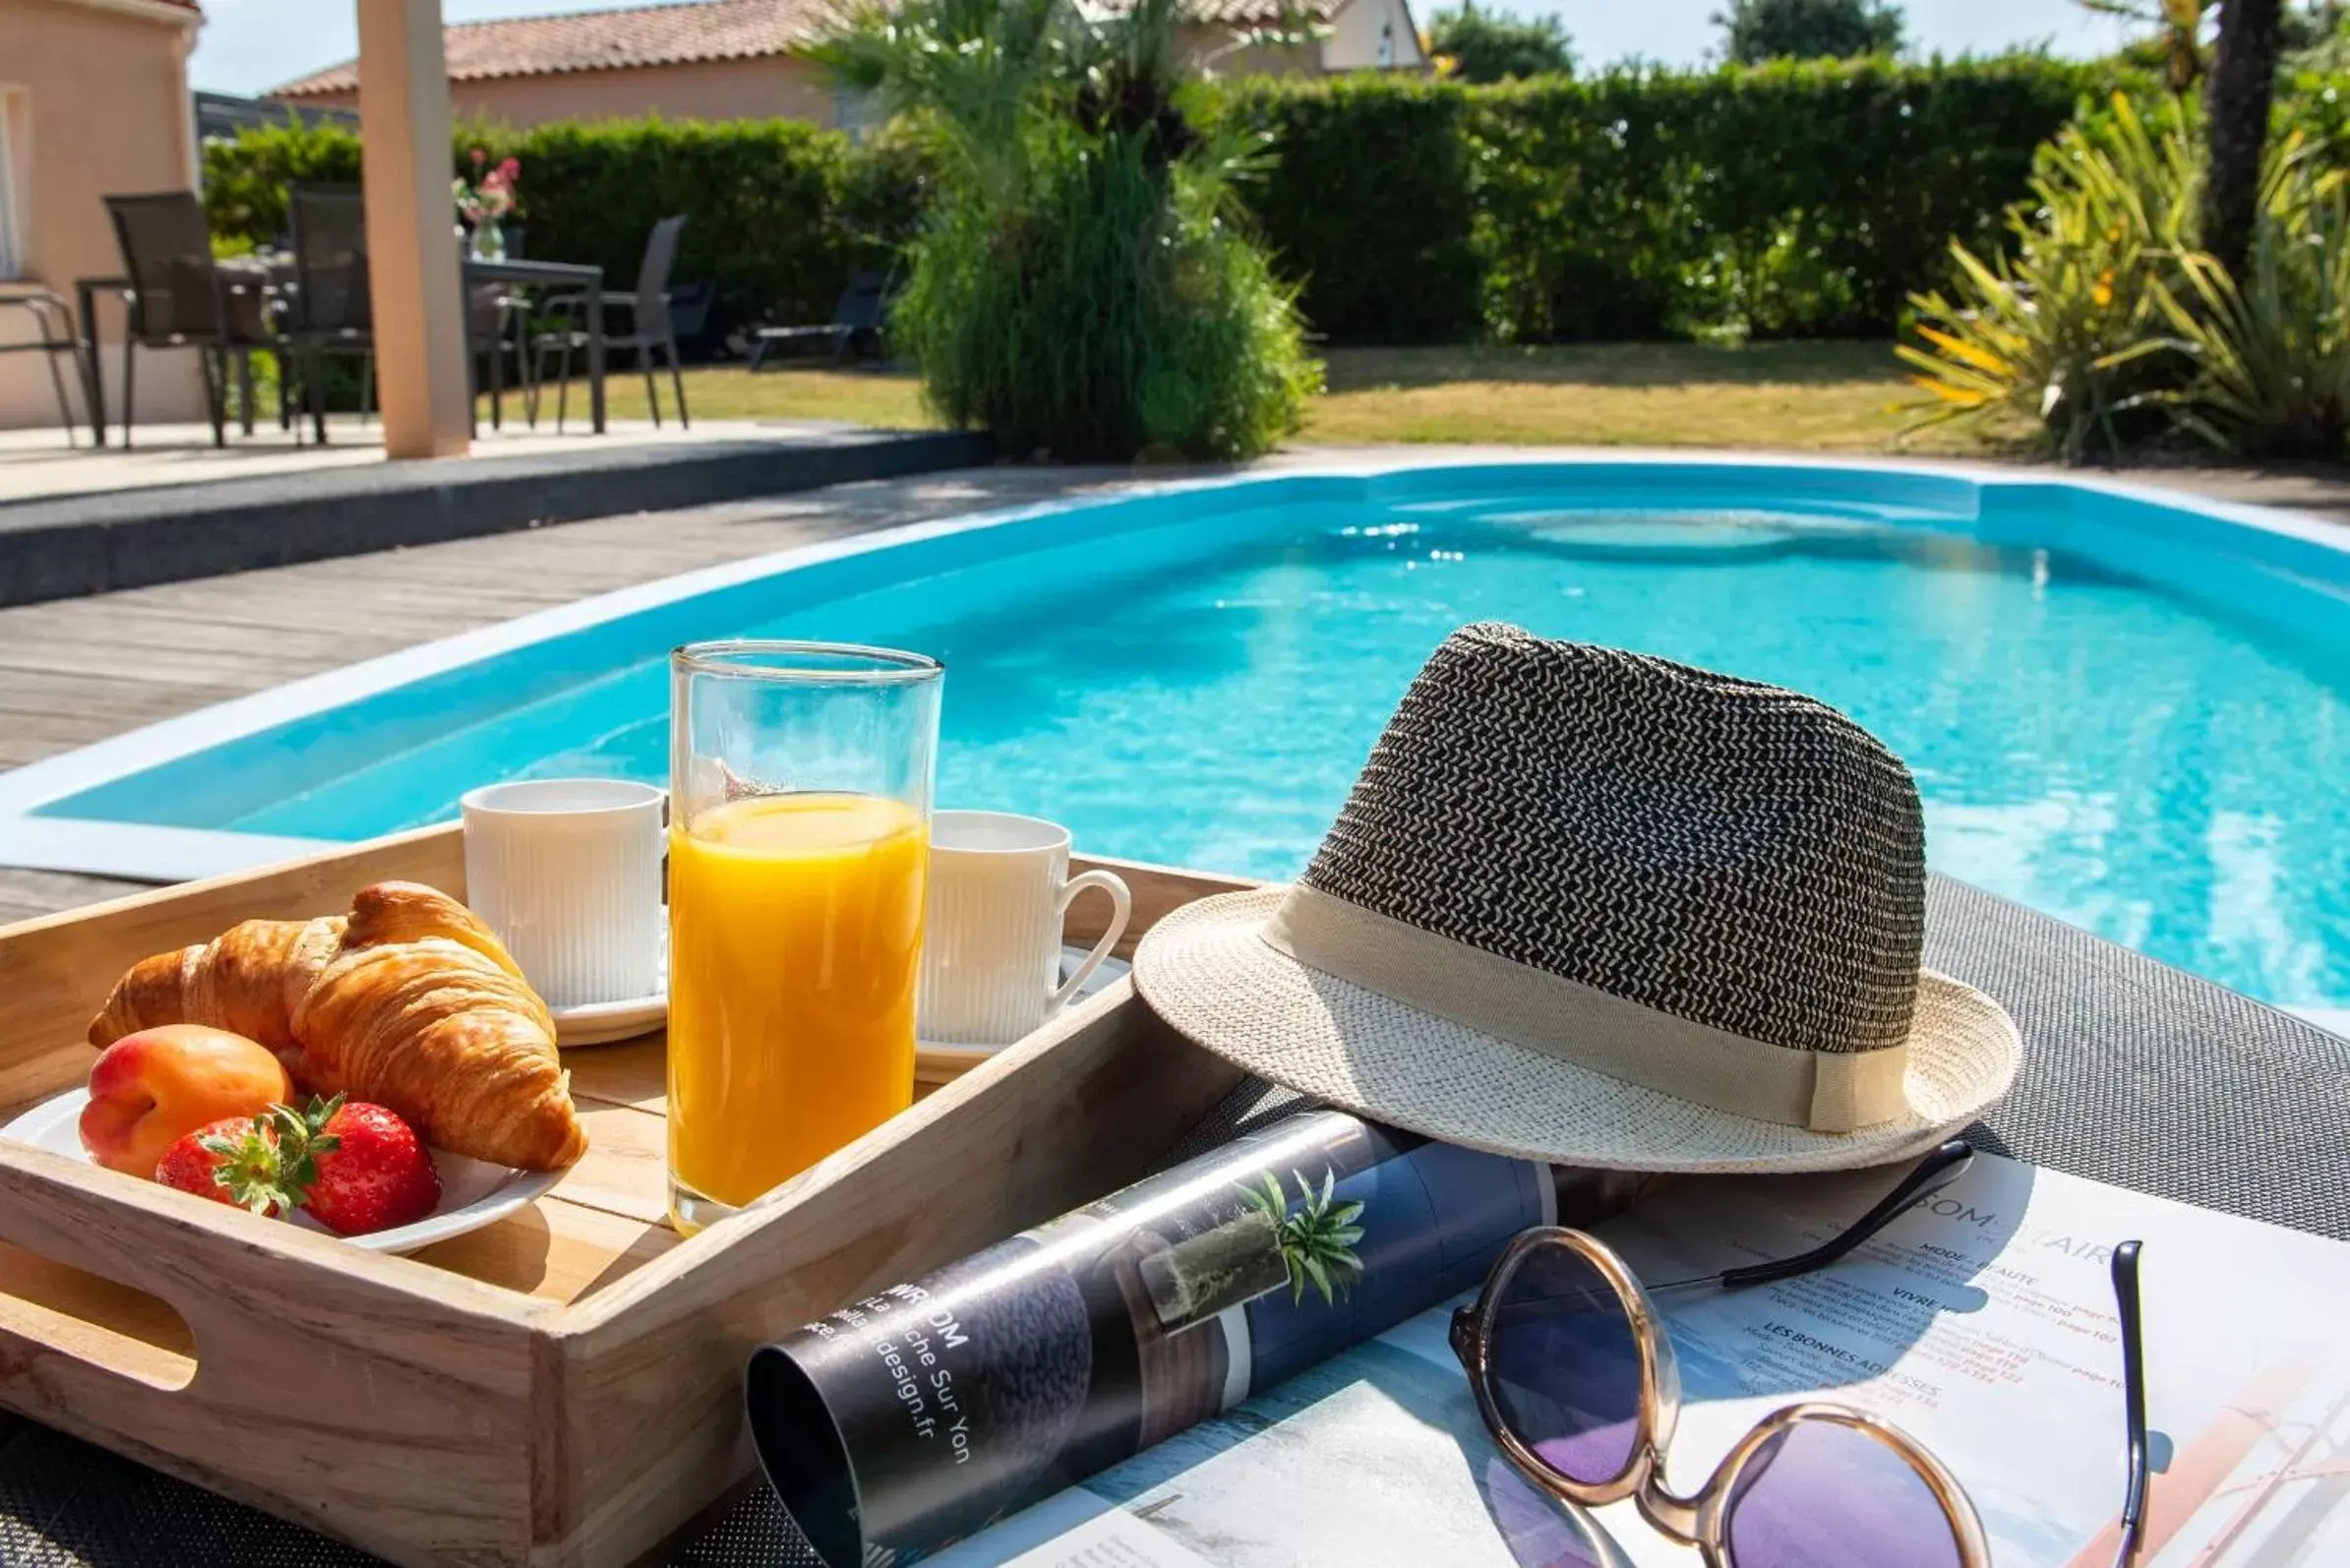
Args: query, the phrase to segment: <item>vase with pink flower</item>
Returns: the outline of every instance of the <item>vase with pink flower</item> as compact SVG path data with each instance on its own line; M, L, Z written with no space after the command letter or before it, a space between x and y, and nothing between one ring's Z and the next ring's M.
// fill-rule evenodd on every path
M452 180L452 192L461 229L470 230L469 249L474 259L490 261L504 260L506 253L504 222L516 209L520 159L510 155L492 166L485 149L476 147L471 152L471 175L461 175Z

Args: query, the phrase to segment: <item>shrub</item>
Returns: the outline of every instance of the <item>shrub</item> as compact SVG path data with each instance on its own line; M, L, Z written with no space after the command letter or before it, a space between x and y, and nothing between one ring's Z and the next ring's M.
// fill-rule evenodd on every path
M361 177L361 144L356 131L334 123L306 128L293 121L290 111L287 125L246 129L233 141L208 141L203 150L204 199L213 235L241 252L274 242L284 233L287 217L286 187L293 183L358 184Z
M1688 74L1620 71L1584 80L1545 78L1485 88L1383 79L1346 79L1326 85L1242 83L1224 90L1222 116L1269 136L1280 165L1252 203L1315 331L1339 341L1450 340L1486 329L1502 338L1624 337L1725 331L1775 336L1890 334L1910 292L1937 277L1952 234L1981 248L1998 244L2003 208L2023 191L2035 147L2062 126L2096 76L2093 68L2020 55L2010 59L1904 66L1883 60L1788 62Z
M1292 301L1241 225L1232 188L1249 146L1229 132L1202 137L1180 106L1185 77L1175 45L1176 0L1138 0L1100 26L1084 26L1066 0L907 0L866 13L827 55L844 80L914 113L938 154L935 195L910 252L910 278L892 316L892 332L921 367L927 396L954 424L985 426L1007 451L1079 460L1254 456L1298 426L1304 397L1319 386Z
M1227 88L1214 98L1209 117L1237 134L1264 138L1272 165L1245 196L1282 274L1299 285L1299 309L1318 335L1349 342L1458 341L1480 334L1484 271L1477 247L1473 139L1464 130L1471 92L1454 85L1356 75L1316 82L1251 80Z
M2181 426L2224 452L2244 456L2339 459L2350 438L2350 208L2341 171L2297 132L2270 158L2242 283L2206 254L2182 257L2183 288L2159 288L2157 299L2193 368L2189 384L2170 400Z
M1898 347L1934 400L1917 422L2007 419L2035 426L2044 445L2067 459L2115 456L2178 428L2237 456L2340 457L2350 437L2350 194L2322 140L2296 128L2269 151L2244 278L2238 279L2198 245L2201 141L2192 100L2166 100L2146 117L2118 95L2109 109L2084 115L2043 150L2033 177L2034 199L2010 211L2015 254L1986 261L1958 242L1951 247L1959 271L1951 292L1917 296L1918 332L1928 347Z
M2145 103L2164 96L2152 76L2021 56L1962 62L1788 61L1696 73L1629 72L1476 86L1366 74L1317 81L1217 83L1192 113L1204 127L1267 139L1268 169L1237 193L1315 333L1336 342L1652 337L1671 334L1891 335L1911 294L1947 277L1953 237L1986 260L2015 244L2002 213L2027 191L2035 151L2081 102L2124 89ZM628 281L650 220L668 211L691 211L679 277L719 280L735 316L821 320L849 271L887 257L911 236L939 177L935 141L901 127L857 148L833 134L779 122L686 125L634 122L461 134L523 159L522 215L530 255L602 260ZM207 149L207 198L223 240L269 241L281 227L287 178L357 179L359 149L347 130L261 131ZM2302 76L2285 85L2281 114L2338 166L2350 162L2350 94L2336 79Z
M1747 65L1779 58L1838 57L1897 53L1902 48L1904 20L1900 9L1884 6L1880 0L1730 0L1729 9L1711 19L1724 30L1727 58Z
M603 265L613 288L633 287L647 233L662 215L690 212L674 273L682 281L714 282L722 308L735 320L826 321L851 271L887 263L913 230L929 176L920 149L903 137L883 136L861 150L839 135L797 121L673 122L646 120L548 124L521 133L481 125L459 126L452 141L452 169L463 166L473 146L521 158L519 223L530 256ZM295 180L354 183L360 179L359 138L345 127L254 129L205 148L206 203L216 235L255 244L271 242L284 231L284 186Z
M1451 60L1453 74L1465 82L1484 84L1573 71L1572 39L1557 16L1524 19L1477 8L1474 0L1464 0L1458 9L1436 11L1431 17L1428 31L1428 52L1442 60Z

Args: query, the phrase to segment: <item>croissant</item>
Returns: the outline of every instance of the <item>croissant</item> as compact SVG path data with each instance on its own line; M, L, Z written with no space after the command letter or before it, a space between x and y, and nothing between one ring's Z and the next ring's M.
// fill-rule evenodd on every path
M306 922L255 920L241 923L213 941L149 957L137 963L115 987L87 1034L90 1044L101 1049L126 1035L166 1023L197 1022L224 1028L261 1044L284 1059L297 1047L290 1023L296 1006L338 949L346 923L342 917L324 917Z
M243 923L212 942L144 959L119 983L90 1029L90 1044L101 1047L139 1029L169 1022L206 1023L247 1035L279 1055L299 1089L318 1095L343 1093L386 1106L406 1119L430 1145L499 1165L543 1171L572 1164L587 1147L559 1059L552 1017L496 937L462 904L419 883L384 882L359 891L347 919Z

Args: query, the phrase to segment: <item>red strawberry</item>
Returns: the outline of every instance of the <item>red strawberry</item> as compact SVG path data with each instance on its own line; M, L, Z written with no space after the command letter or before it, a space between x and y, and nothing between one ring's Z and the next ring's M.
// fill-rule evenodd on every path
M346 1236L369 1234L409 1224L428 1216L440 1202L440 1181L430 1154L412 1127L391 1110L375 1104L345 1102L340 1095L330 1101L313 1101L307 1113L272 1107L280 1160L287 1175L285 1190L298 1194L302 1206L331 1231Z
M291 1206L291 1200L280 1183L280 1159L276 1127L269 1116L220 1118L181 1137L169 1146L154 1172L154 1179L167 1186L226 1204L239 1205L266 1217L277 1216Z

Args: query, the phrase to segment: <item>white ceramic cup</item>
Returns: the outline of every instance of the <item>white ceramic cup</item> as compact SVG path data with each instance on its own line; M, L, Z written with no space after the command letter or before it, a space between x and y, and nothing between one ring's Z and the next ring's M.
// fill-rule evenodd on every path
M551 1009L645 998L662 990L663 924L662 887L666 793L655 787L616 779L525 780L477 788L461 797L468 904L497 935Z
M934 814L931 829L930 882L917 1030L923 1041L943 1045L997 1046L1012 1044L1035 1029L1072 997L1123 933L1132 910L1129 889L1115 874L1098 870L1068 876L1071 838L1066 828L1038 818L992 812L949 811ZM1065 982L1057 982L1065 912L1078 893L1095 887L1109 893L1115 908L1102 937Z

